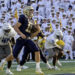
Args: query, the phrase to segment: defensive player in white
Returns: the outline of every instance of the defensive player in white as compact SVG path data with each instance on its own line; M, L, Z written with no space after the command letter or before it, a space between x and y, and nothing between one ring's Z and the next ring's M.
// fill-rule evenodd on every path
M4 63L4 58L5 58L10 54L11 54L12 51L11 42L10 43L12 36L13 38L16 34L15 30L12 28L10 24L6 23L5 23L1 25L0 32L0 60L2 60L0 64L0 66L3 61ZM13 75L13 74L10 70L11 65L11 61L9 61L8 64L8 66L6 70L6 74ZM1 69L1 68L0 67L0 69Z
M53 58L53 66L55 67L52 67L56 70L60 70L56 65L57 60L58 62L58 63L61 67L61 64L58 60L59 57L62 57L59 55L62 55L62 47L57 44L58 41L61 40L62 36L63 37L62 31L60 30L55 30L52 35L51 33L46 39L45 47L49 54L48 54L47 58L50 59L48 58Z

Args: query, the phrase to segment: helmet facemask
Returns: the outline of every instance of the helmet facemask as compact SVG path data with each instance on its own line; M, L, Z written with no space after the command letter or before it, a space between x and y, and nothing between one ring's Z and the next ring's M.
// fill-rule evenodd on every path
M8 36L9 32L10 34L11 29L5 29L7 30L3 30L5 35Z
M8 36L9 32L10 34L11 29L10 25L6 23L3 25L3 27L4 35Z
M60 40L63 38L63 34L60 30L56 30L58 31L55 31L55 37Z
M60 40L61 40L61 36L57 35L56 34L56 38Z
M8 29L3 31L6 33L9 33L10 31L10 29Z

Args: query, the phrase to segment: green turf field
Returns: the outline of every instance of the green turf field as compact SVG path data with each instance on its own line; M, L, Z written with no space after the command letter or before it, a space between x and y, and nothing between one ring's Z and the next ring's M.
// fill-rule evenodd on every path
M56 75L60 74L71 73L75 75L75 62L69 62L65 63L67 62L62 62L63 65L60 71L50 70L47 69L45 64L43 63L41 63L41 67L43 71L45 74L46 75L51 75L58 74ZM35 72L35 63L28 63L25 65L31 68L24 70L20 71L22 72L18 72L17 73L16 68L17 65L15 64L13 64L11 69L12 71L13 73L14 71L14 75L36 75ZM0 71L0 75L5 75L5 69L6 69L5 67L3 71Z

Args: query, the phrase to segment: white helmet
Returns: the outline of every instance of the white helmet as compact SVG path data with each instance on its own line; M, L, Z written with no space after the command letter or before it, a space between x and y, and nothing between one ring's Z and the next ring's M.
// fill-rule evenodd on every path
M63 34L61 30L55 30L54 33L55 36L63 37Z
M4 32L5 31L7 33L11 31L11 25L8 23L4 23L2 28Z

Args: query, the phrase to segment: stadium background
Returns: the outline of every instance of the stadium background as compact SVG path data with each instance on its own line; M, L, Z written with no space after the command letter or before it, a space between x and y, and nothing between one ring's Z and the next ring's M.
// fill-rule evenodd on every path
M74 44L75 46L74 42L75 44L75 0L35 0L37 1L33 0L0 0L0 24L3 23L8 22L12 25L16 24L15 23L16 20L17 22L19 15L23 13L22 10L23 12L23 7L27 5L31 5L34 9L34 13L33 20L38 23L41 27L41 29L43 32L45 36L47 36L53 31L57 29L59 29L63 31L64 35L64 36L68 35L68 32L70 32L74 39L73 43L72 48L73 59L71 61L70 59L66 60L65 61L65 56L60 59L62 60L60 60L63 64L63 68L62 66L61 71L52 71L54 70L50 71L46 69L48 68L43 68L46 67L42 62L42 67L43 69L46 73L46 75L54 74L58 73L56 74L65 73L74 73L75 71L75 60L74 62L75 56L75 49ZM34 75L35 74L34 71L34 66L36 66L32 63L35 63L31 61L31 63L27 63L26 65L30 66L30 69L24 70L20 73L16 72L15 68L16 68L17 65L13 63L12 69L15 73L15 75L22 75L20 74L24 75L22 74L29 75L31 72L32 74L30 75ZM0 75L3 75L4 74L3 71L0 71ZM63 19L64 16L65 16L67 17ZM68 10L71 9L71 11Z

